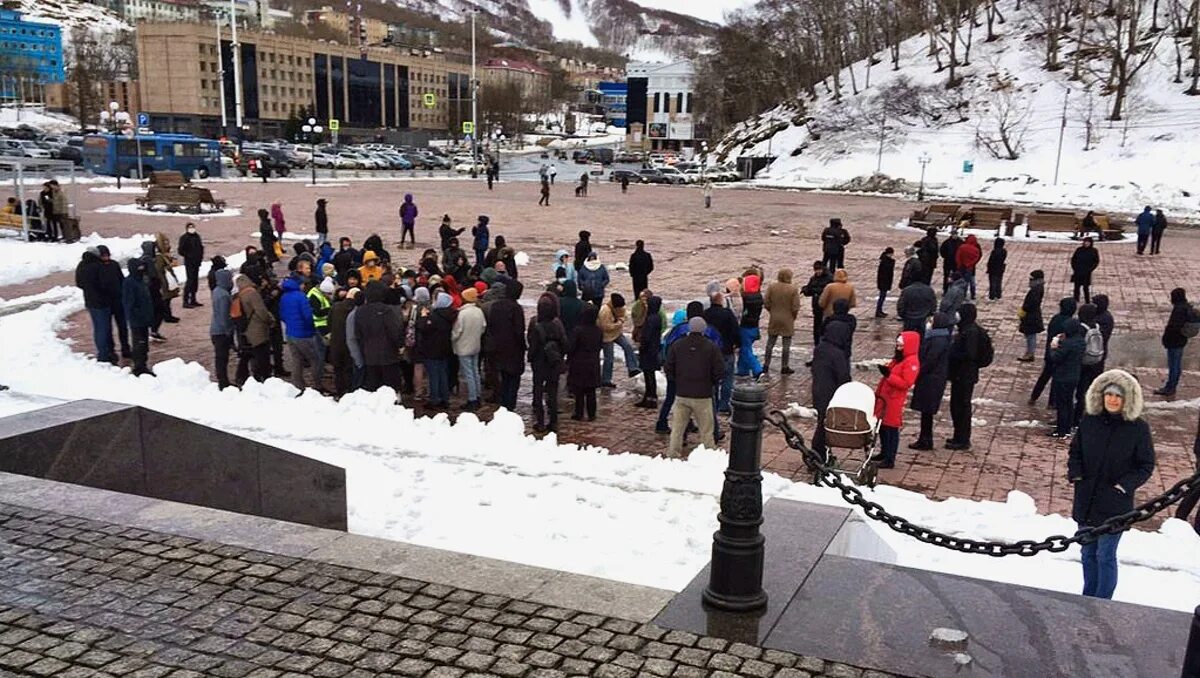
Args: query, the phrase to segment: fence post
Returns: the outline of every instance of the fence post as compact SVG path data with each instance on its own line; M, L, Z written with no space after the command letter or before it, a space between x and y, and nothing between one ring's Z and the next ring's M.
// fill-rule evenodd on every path
M1185 653L1181 678L1200 678L1200 605L1194 611L1189 635Z
M729 462L720 501L719 530L714 532L709 583L702 595L703 601L716 609L735 612L748 612L765 608L768 596L762 588L764 562L765 539L759 530L763 521L761 460L763 413L766 403L766 387L760 384L751 383L737 386L734 391Z

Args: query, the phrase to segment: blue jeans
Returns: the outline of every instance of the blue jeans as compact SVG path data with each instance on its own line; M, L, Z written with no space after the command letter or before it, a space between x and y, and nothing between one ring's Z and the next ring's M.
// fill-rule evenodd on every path
M1029 356L1035 354L1037 345L1038 334L1034 333L1035 334L1028 334L1024 335L1026 347L1026 352Z
M731 399L734 382L735 372L735 354L731 353L727 354L722 353L725 368L724 375L718 391L718 396L716 409L722 411L729 411L731 407Z
M473 403L478 403L480 399L480 391L479 354L459 356L459 363L462 376L467 386L468 400Z
M1174 392L1181 378L1183 354L1184 348L1167 348L1167 355L1168 379L1162 390Z
M91 318L94 342L96 349L96 360L103 362L108 362L115 358L113 354L112 312L110 308L87 308L88 312Z
M738 327L741 338L741 344L738 354L736 374L740 376L752 375L757 378L762 372L762 365L753 350L753 343L761 337L759 328Z
M449 400L448 365L448 361L444 359L428 359L423 362L428 380L429 402L436 405L447 404Z
M620 345L623 351L626 365L630 377L635 376L634 372L638 371L638 361L636 352L631 342L627 336L621 334L612 342L604 342L602 346L603 350L602 377L602 383L611 385L613 377L614 345Z
M975 271L968 271L964 269L959 269L963 279L967 281L969 289L969 295L972 300L976 298L976 276Z
M898 428L880 425L879 432L882 458L885 463L894 463L896 459L900 438L900 429Z
M888 292L887 290L879 290L879 295L877 299L876 311L876 315L882 315Z
M1084 583L1082 595L1096 598L1111 599L1117 585L1118 575L1117 547L1123 532L1101 536L1097 541L1081 546L1081 559ZM1081 530L1086 526L1080 525Z

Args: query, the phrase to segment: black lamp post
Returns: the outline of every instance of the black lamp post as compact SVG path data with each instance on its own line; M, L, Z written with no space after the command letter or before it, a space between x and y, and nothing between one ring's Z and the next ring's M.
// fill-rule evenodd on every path
M918 200L919 202L924 200L924 182L926 167L931 160L930 156L926 153L923 152L919 158L919 161L921 165L921 171L918 195Z
M310 158L311 176L312 185L316 186L316 167L315 163L316 143L319 136L323 130L322 126L318 125L315 118L310 117L302 127L302 131L307 135L311 146L311 154Z
M763 413L767 398L765 385L745 384L736 387L733 394L729 463L720 500L719 531L714 532L709 584L703 592L702 600L715 609L732 612L750 612L762 609L767 605L767 595L762 586L764 563L765 539L760 530L763 521L761 460Z

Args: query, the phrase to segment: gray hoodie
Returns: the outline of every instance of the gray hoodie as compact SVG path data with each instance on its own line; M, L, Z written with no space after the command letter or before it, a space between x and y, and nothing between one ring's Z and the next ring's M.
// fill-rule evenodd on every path
M230 317L231 297L233 286L233 271L229 269L216 270L215 277L216 285L211 293L212 319L210 325L210 336L234 336L234 326Z

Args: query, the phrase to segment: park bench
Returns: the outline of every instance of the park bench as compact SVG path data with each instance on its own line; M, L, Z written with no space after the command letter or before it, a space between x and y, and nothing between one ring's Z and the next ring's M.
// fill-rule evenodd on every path
M152 171L147 179L144 183L148 187L179 188L190 185L188 181L181 171L163 170L161 171Z
M914 211L909 222L910 226L921 228L935 227L939 229L945 226L952 226L957 225L962 205L955 203L932 203L923 209Z
M0 213L0 229L12 230L19 234L23 231L22 215L11 213ZM42 226L42 221L40 216L31 214L29 217L29 239L33 240L41 237L44 233ZM75 235L73 240L68 241L73 242L78 239L78 235ZM73 231L77 233L78 229L74 227Z
M1038 209L1027 216L1027 227L1030 232L1059 232L1076 233L1078 229L1078 219L1074 211L1056 210L1048 210Z
M209 189L185 186L176 188L158 187L149 187L146 196L140 197L135 200L140 208L151 210L162 209L169 212L186 212L199 213L203 211L219 211L225 208L225 201L215 199ZM209 209L205 210L206 205Z
M1012 223L1013 212L1012 208L993 206L972 206L969 211L972 228L998 231L1003 225Z

